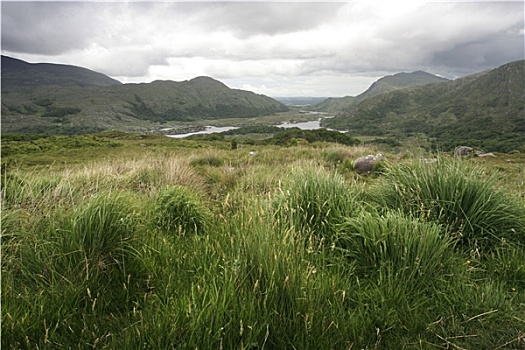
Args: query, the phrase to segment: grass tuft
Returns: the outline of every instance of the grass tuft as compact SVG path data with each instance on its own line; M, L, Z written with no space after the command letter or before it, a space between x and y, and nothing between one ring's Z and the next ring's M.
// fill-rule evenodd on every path
M292 228L305 237L313 235L319 239L332 239L336 231L336 226L342 222L345 216L351 216L356 207L356 191L352 189L342 176L335 173L331 173L319 167L309 167L305 168L296 168L292 171L287 180L281 187L281 191L273 200L276 219L286 227Z
M204 234L208 233L211 227L213 215L211 211L205 204L202 199L198 194L186 187L178 186L174 186L163 189L159 192L156 199L155 214L157 226L161 229L178 235L195 234Z
M420 217L444 225L450 235L458 239L459 244L469 249L482 248L487 248L491 249L505 242L518 242L525 245L525 207L521 205L518 199L501 189L495 187L495 179L485 175L482 168L469 166L464 161L439 158L436 163L427 164L418 162L408 164L392 165L387 169L384 181L370 192L375 201L386 207L400 210L405 213Z

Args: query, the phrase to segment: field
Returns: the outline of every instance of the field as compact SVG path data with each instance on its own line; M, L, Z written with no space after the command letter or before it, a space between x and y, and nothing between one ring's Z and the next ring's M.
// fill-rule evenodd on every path
M525 349L525 159L522 154L499 154L494 158L469 157L461 159L445 155L318 142L298 142L293 146L233 144L227 141L199 141L133 134L108 133L95 136L53 137L42 139L2 140L2 320L1 346L9 349ZM386 156L370 175L360 176L353 170L352 161L359 156L381 152Z

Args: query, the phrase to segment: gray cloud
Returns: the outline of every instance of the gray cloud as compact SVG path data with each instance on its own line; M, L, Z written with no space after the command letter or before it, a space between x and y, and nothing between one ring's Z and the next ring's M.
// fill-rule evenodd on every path
M524 2L385 2L316 3L246 2L174 2L125 3L75 2L2 2L2 53L33 62L57 62L82 66L99 71L127 82L150 81L157 79L186 80L198 75L208 75L225 80L237 87L250 86L260 92L311 94L317 83L319 93L328 92L343 95L361 93L363 85L383 75L405 71L424 70L449 77L456 77L495 67L510 61L524 58ZM262 83L269 78L273 83Z
M525 48L522 24L504 31L492 34L485 38L461 43L447 50L436 52L428 64L441 71L446 72L452 77L456 77L475 72L496 67L504 63L524 58Z
M61 54L76 49L81 49L89 43L90 36L103 24L99 22L97 17L92 11L92 7L85 3L33 2L3 2L2 7L2 50L19 53L54 55Z
M308 30L330 21L344 4L340 3L313 3L269 2L267 3L228 3L196 4L195 10L201 10L194 19L195 23L209 30L217 30L230 31L240 38L245 38L256 35L276 35Z

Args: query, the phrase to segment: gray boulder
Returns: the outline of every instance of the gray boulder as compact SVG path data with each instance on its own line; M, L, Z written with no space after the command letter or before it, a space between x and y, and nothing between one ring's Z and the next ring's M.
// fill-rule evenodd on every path
M369 155L361 157L356 159L353 164L355 169L358 174L367 174L371 172L375 164L377 164L380 160L384 159L382 154L378 154L376 155Z
M466 146L458 146L454 151L454 156L465 156L471 153L474 149L470 147Z

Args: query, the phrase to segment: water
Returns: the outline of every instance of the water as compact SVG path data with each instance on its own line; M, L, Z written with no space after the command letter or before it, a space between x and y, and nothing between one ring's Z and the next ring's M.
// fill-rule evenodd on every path
M193 135L199 135L224 132L235 129L238 129L238 127L228 126L224 127L206 126L204 131L193 132L181 134L166 135L169 137L176 138L182 138ZM323 118L316 120L308 121L304 122L288 123L286 122L275 126L283 128L292 128L296 127L305 130L312 130L321 129L320 123ZM329 116L324 118L330 118Z
M204 130L196 132L194 132L179 134L167 135L168 137L177 138L182 138L193 135L199 135L223 132L239 128L230 126L224 127L206 126Z

